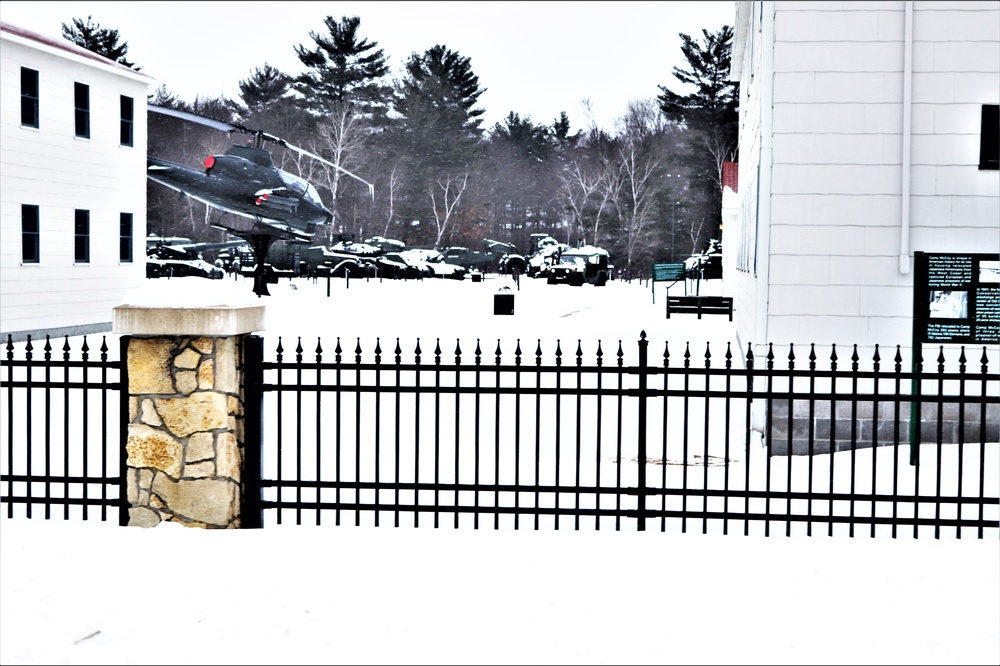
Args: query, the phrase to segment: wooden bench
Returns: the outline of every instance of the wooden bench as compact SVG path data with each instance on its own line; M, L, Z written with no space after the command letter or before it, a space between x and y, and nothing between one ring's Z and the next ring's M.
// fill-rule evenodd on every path
M667 289L678 281L685 280L685 295L687 292L687 284L686 280L687 272L684 263L667 263L663 264L653 264L652 279L653 302L655 305L655 283L659 281L667 281L671 282Z
M733 297L713 296L668 296L666 308L666 317L670 319L671 313L696 313L700 320L703 314L727 314L732 322L733 314Z

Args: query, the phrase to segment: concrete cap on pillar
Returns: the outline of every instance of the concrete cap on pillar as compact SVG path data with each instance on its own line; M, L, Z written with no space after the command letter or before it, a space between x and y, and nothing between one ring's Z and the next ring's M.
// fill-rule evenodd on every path
M150 280L145 287L126 293L123 304L113 308L112 332L116 334L138 335L205 336L213 337L239 335L264 330L265 307L246 285L222 284L218 281L192 277Z

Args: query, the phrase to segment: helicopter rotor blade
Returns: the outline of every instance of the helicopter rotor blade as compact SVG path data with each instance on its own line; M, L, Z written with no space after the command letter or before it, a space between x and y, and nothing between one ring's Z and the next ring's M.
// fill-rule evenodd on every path
M259 130L255 130L239 124L220 120L192 112L166 107L162 107L150 104L147 108L154 112L187 120L208 126L225 132L238 132L253 135L261 139L281 145L287 145L283 139Z
M336 164L308 151L288 143L279 137L260 131L250 129L244 126L219 120L191 112L149 104L147 108L151 111L199 123L216 129L228 132L238 132L255 135L255 136L300 153L335 168L349 176L367 185L371 196L374 201L374 186L364 179Z
M222 131L231 132L235 131L247 133L254 133L253 131L242 126L208 117L192 112L149 104L147 106L150 111L187 120L208 126Z
M317 155L299 147L287 143L281 140L281 145L298 152L304 155L328 165L363 183L368 186L369 192L374 200L374 186L370 183L362 178L338 165Z
M290 144L284 141L279 139L279 144L285 147L298 152L306 156L326 164L367 185L370 195L374 201L374 185L353 173L334 163L306 150Z

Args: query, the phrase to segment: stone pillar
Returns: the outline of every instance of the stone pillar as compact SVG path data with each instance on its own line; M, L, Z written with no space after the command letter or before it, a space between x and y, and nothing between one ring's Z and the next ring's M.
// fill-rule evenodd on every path
M198 308L151 307L124 305L114 308L113 332L130 336L127 352L129 407L126 452L126 487L130 526L153 527L163 521L176 521L188 527L213 528L241 528L241 485L244 460L243 417L243 351L248 333L263 328L264 306L217 306Z

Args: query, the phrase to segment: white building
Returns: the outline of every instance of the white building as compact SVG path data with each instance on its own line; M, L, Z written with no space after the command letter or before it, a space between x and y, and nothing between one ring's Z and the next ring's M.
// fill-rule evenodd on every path
M0 335L18 340L53 335L74 335L111 330L112 308L120 304L125 291L141 286L145 273L146 195L146 97L153 78L62 40L48 37L0 22Z
M914 253L995 253L1000 251L1000 172L997 167L1000 84L1000 1L977 2L865 1L852 2L738 1L731 78L740 84L739 193L728 192L724 207L724 291L734 297L737 332L744 350L752 341L755 354L767 353L762 343L795 344L796 356L804 363L811 342L824 362L832 342L846 364L855 343L867 363L876 343L885 364L891 364L896 344L908 349L913 338Z

